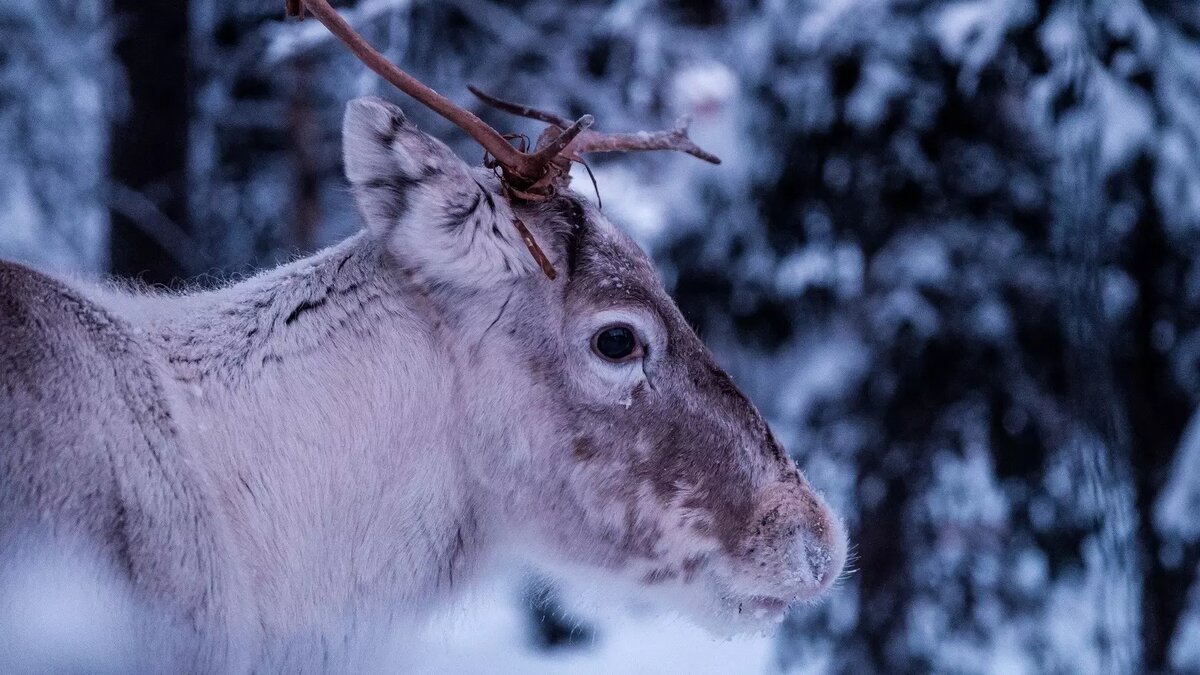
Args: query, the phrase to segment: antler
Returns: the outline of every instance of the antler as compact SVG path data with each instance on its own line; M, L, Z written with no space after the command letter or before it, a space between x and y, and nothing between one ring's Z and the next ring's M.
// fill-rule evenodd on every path
M459 106L396 66L374 48L343 19L327 0L284 0L286 16L303 19L306 12L311 13L348 47L368 67L402 91L465 131L482 145L491 158L486 164L501 169L502 183L510 195L527 200L539 200L549 198L569 175L570 163L584 153L638 150L679 150L713 163L721 163L717 157L699 148L687 137L687 119L681 119L673 130L622 134L602 134L588 130L595 118L586 114L574 122L560 116L490 97L471 86L471 91L489 105L522 116L540 120L551 125L542 134L533 152L525 152L516 148L502 135L469 110ZM518 218L515 223L532 255L549 278L554 279L556 275L553 267L524 224Z
M553 161L571 141L594 122L592 115L585 115L575 122L562 125L563 130L555 141L528 153L517 150L498 132L469 110L462 108L396 66L375 49L359 34L324 0L285 0L285 10L288 15L303 18L306 10L315 17L348 46L363 63L399 89L461 128L482 145L501 168L507 183L525 192L549 194L555 176L546 176L552 172Z
M618 133L606 134L587 129L577 134L573 142L569 143L559 155L575 160L583 154L593 152L616 152L654 150L673 150L683 152L713 164L720 164L721 160L717 156L702 149L688 137L689 116L678 118L674 129L652 132ZM544 122L551 125L539 140L538 147L552 139L556 142L573 126L569 120L553 113L500 99L484 92L468 84L468 89L486 104L512 114Z
M602 134L588 130L595 120L589 114L573 122L560 116L498 99L471 87L471 91L487 104L515 114L539 120L552 125L541 137L534 151L527 153L514 148L505 137L468 110L457 105L390 62L349 25L326 0L285 0L285 10L288 16L303 18L307 10L349 47L354 54L370 68L399 89L461 128L481 144L502 170L506 183L526 196L549 195L564 169L559 159L577 159L583 153L640 150L679 150L713 163L719 163L720 159L695 145L687 136L687 119L681 119L673 130L622 134Z

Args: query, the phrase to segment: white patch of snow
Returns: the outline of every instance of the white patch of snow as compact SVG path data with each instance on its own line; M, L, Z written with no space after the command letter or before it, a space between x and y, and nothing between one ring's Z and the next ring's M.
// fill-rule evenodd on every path
M414 641L397 645L395 665L399 672L424 673L494 674L498 673L592 675L619 673L723 675L775 672L773 639L765 635L719 640L700 628L679 618L652 614L619 604L591 606L586 614L590 621L599 616L594 643L544 652L529 645L526 618L515 599L515 583L479 597L469 609L430 624Z
M1174 465L1154 509L1155 525L1162 535L1194 542L1200 534L1200 520L1197 516L1200 511L1200 411L1196 411L1188 422L1175 453Z
M134 670L138 655L147 646L139 645L134 627L135 608L128 595L111 581L107 570L48 553L43 555L39 554L16 559L8 557L0 568L0 673L58 672L122 673Z

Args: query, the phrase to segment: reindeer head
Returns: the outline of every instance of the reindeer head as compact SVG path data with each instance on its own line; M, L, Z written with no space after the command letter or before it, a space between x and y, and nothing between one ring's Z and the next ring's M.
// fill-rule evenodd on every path
M845 550L843 529L774 438L759 413L718 366L667 295L647 256L602 214L567 191L535 204L509 199L494 172L466 165L444 145L415 128L398 108L375 98L351 102L344 127L346 171L370 230L446 323L441 337L461 372L468 422L463 458L472 493L480 496L510 538L554 565L605 570L608 577L676 596L703 615L743 621L748 625L780 617L790 602L816 597L841 573ZM558 278L546 279L514 224L519 219L540 242Z
M494 159L490 170L469 167L440 142L422 133L394 106L374 97L351 102L344 125L345 169L371 233L437 313L443 347L457 365L465 410L462 456L446 458L464 466L466 489L508 537L552 565L595 571L672 597L699 616L752 627L780 617L791 602L817 597L842 572L846 545L841 525L774 438L760 414L718 366L667 295L649 259L629 237L567 189L568 164L585 152L672 149L719 161L690 142L683 125L670 132L606 135L591 132L591 116L575 121L481 95L489 104L551 124L532 152L519 151L470 112L451 103L380 56L322 0L288 0L291 13L311 11L375 71L476 138Z

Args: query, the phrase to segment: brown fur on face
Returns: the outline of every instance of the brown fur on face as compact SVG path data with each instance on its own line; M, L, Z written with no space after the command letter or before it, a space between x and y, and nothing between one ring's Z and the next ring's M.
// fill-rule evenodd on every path
M509 331L536 385L550 392L540 410L557 428L554 457L545 458L535 467L535 494L554 513L542 532L569 563L604 566L649 587L678 586L702 588L718 598L701 604L729 610L757 602L773 607L823 592L842 569L845 546L841 525L803 478L770 431L761 415L717 364L666 293L645 253L597 212L568 197L525 217L556 243L566 280L552 285L541 279L519 301ZM611 366L586 348L592 318L611 314L647 333L646 353L636 366Z

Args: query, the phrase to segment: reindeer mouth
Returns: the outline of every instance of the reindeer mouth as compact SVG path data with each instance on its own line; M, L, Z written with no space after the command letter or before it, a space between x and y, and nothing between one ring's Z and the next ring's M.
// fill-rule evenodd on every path
M744 594L728 588L722 593L725 610L734 619L735 623L746 625L756 625L760 630L771 624L777 624L785 617L789 609L798 599L796 598L762 594Z
M783 612L790 606L789 602L781 598L766 596L752 596L738 604L741 609L747 609L751 611L766 610L770 612Z
M739 588L740 584L727 578L722 579L714 578L723 608L723 612L737 624L753 628L765 629L769 625L781 622L792 606L807 603L820 596L820 589L801 589Z
M747 619L769 623L777 623L783 619L792 603L786 599L770 596L756 595L736 600L736 610L739 618Z

